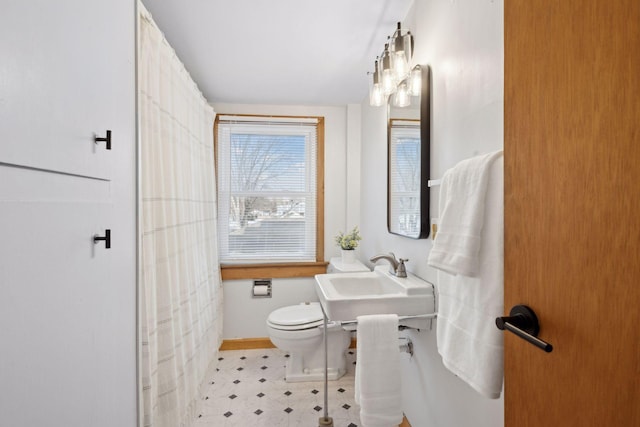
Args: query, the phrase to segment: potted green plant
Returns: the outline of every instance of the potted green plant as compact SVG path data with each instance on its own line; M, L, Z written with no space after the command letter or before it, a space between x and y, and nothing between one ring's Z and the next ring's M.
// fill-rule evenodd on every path
M362 239L359 233L359 229L356 225L349 233L345 234L341 231L335 236L335 241L337 245L341 247L342 253L342 259L343 263L351 263L355 262L355 250Z

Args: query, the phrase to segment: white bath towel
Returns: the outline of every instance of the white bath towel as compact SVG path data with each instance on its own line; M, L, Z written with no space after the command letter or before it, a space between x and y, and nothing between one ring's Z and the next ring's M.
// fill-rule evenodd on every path
M462 161L444 174L440 188L440 221L436 237L428 259L428 264L443 271L453 274L461 274L473 277L478 274L479 266L479 254L481 243L481 234L484 221L485 207L485 198L489 171L489 167L497 158L502 156L502 150Z
M400 363L398 337L398 315L370 315L357 317L357 353L355 387L355 401L361 406L360 419L364 427L389 427L396 426L402 422L403 416L401 401Z
M504 261L503 160L499 154L484 156L483 162L487 168L485 190L475 186L476 190L483 193L481 202L475 200L474 205L483 205L481 232L478 236L478 262L475 277L471 277L461 274L453 275L447 272L449 268L438 270L438 293L439 301L437 325L437 346L445 366L481 394L489 398L499 398L502 389L503 377L503 333L495 326L495 318L503 314ZM455 188L447 185L441 189L441 195L446 201L453 197L447 193ZM443 210L448 208L451 214L451 205L444 207L441 203L440 216L441 220L448 213ZM468 218L468 213L454 213L456 218Z

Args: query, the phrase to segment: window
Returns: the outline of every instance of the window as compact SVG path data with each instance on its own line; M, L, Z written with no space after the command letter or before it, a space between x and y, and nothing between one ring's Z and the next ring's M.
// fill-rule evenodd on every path
M238 273L243 277L282 277L283 272L268 274L246 271L249 266L263 269L269 265L296 264L310 266L309 276L323 271L323 244L323 199L322 195L323 167L322 155L323 141L323 118L240 116L223 115L216 118L216 151L218 178L218 226L220 262L223 266L223 277ZM306 275L295 269L294 275ZM225 274L225 270L232 271L235 267L236 272Z

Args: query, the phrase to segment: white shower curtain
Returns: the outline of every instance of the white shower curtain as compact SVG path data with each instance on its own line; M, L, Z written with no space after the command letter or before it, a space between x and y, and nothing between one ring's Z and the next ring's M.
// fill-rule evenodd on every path
M221 338L222 316L222 292L217 250L215 180L213 145L213 111L143 5L139 2L139 92L141 152L141 305L141 362L143 426L178 427L191 425L207 368L216 357Z

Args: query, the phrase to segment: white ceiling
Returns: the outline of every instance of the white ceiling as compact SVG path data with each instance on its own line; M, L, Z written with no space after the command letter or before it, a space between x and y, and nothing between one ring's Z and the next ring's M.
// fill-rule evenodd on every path
M263 104L322 105L341 105L361 102L367 95L369 77L365 73L373 69L375 58L382 50L387 37L405 17L414 0L142 0L209 102Z

